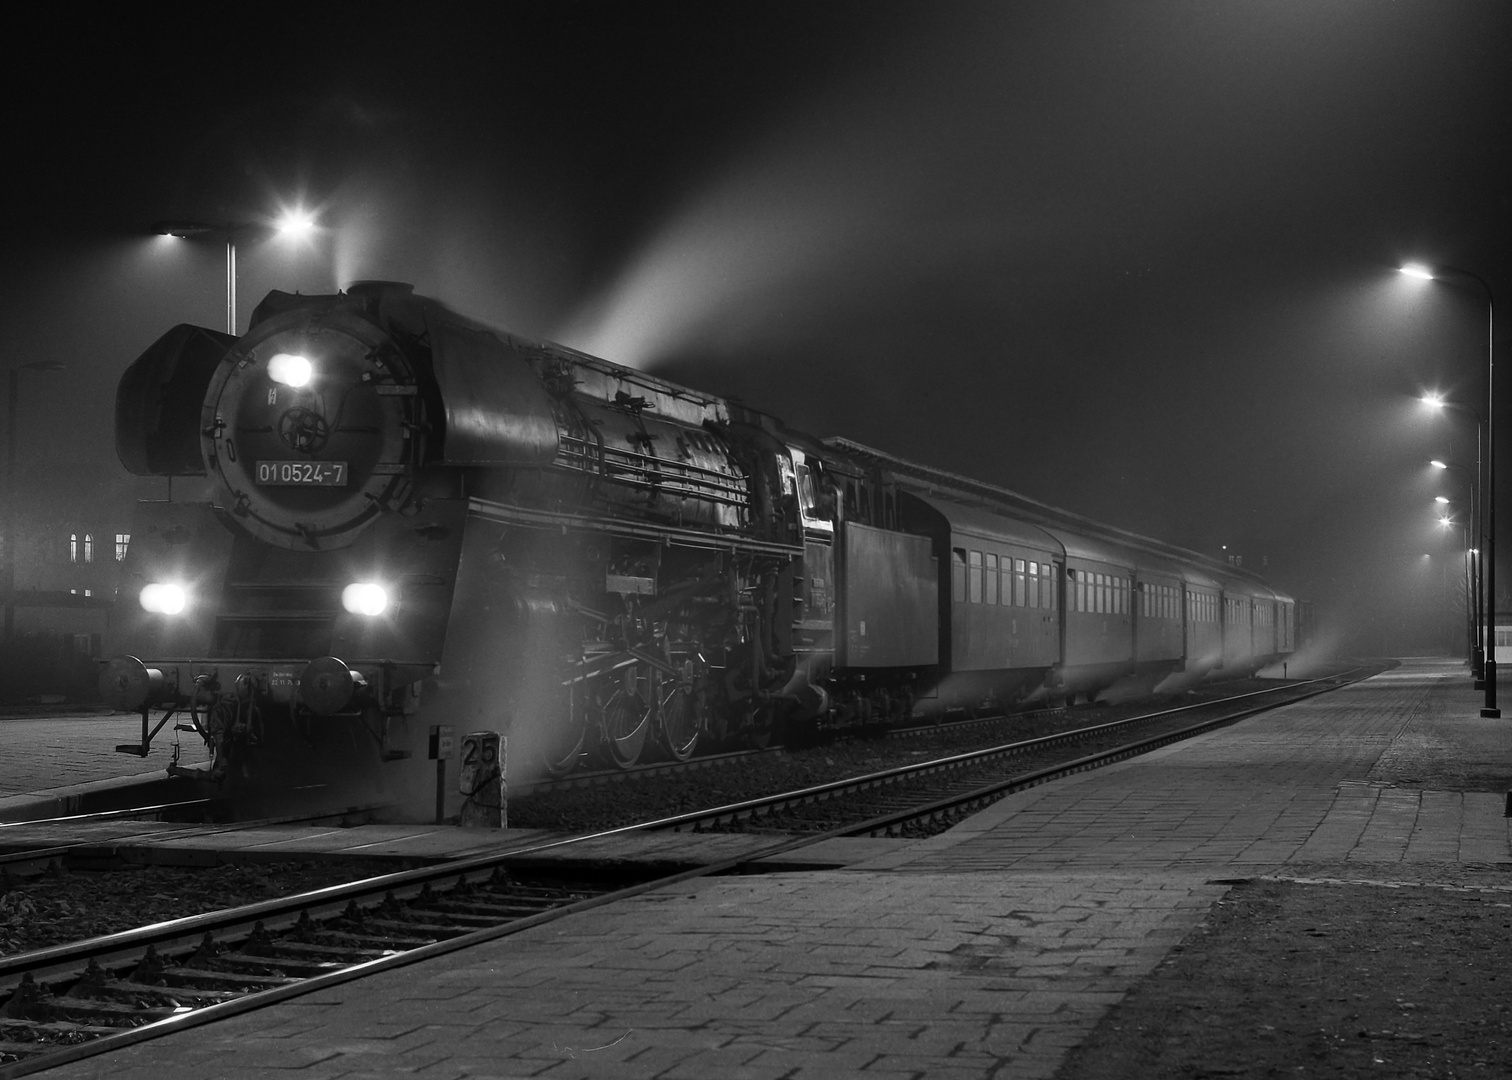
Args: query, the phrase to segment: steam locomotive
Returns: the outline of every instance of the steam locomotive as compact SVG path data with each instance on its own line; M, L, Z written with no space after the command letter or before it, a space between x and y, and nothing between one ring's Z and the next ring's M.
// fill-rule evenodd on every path
M507 736L509 771L562 775L590 761L627 768L654 755L682 761L707 748L971 710L1149 691L1175 681L1254 671L1294 649L1295 603L1251 574L1167 544L1093 522L1006 491L840 439L812 439L753 409L550 343L524 339L469 320L402 284L371 282L326 297L269 293L240 338L185 324L170 330L129 367L117 388L117 453L133 474L182 479L179 499L140 502L110 621L100 688L112 707L141 714L140 754L171 718L206 741L211 767L181 770L242 814L338 805L379 805L395 821L431 817L438 731L494 730Z

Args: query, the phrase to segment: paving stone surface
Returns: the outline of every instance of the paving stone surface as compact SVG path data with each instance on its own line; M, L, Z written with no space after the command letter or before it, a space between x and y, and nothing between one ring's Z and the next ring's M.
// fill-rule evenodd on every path
M889 846L849 869L701 880L664 889L446 957L296 999L260 1012L146 1042L106 1059L80 1061L42 1075L159 1080L165 1076L354 1078L373 1077L627 1077L631 1078L1048 1077L1105 1012L1201 920L1231 879L1279 869L1356 866L1413 880L1414 869L1451 861L1512 864L1502 796L1490 791L1435 790L1394 785L1413 754L1387 754L1406 739L1449 771L1468 743L1433 732L1461 730L1479 706L1461 666L1416 661L1381 679L1276 712L1133 761L1015 795L931 841ZM1497 749L1490 730L1472 739L1480 773L1512 772L1512 749Z
M172 757L172 734L165 728L153 742L147 758L115 752L114 746L140 740L140 718L134 715L96 712L76 715L22 716L0 715L0 736L6 748L0 759L0 797L44 791L123 776L164 773ZM197 734L181 738L181 763L187 766L207 761L209 756Z

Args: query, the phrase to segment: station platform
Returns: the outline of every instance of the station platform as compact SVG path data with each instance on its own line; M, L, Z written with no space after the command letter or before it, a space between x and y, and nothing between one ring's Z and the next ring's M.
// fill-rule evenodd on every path
M55 1078L269 1077L294 1069L309 1080L410 1075L445 1077L621 1077L696 1080L832 1077L1050 1077L1104 1015L1201 923L1234 882L1261 876L1394 883L1479 881L1512 889L1512 833L1504 813L1512 776L1512 720L1485 720L1462 663L1413 659L1373 679L1129 761L1012 795L944 834L918 842L855 842L827 867L688 881L434 960L311 994L221 1023L187 1030L39 1074Z

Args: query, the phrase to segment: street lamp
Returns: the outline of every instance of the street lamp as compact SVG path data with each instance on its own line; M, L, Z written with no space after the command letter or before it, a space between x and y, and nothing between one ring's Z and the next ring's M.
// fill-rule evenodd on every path
M1473 655L1477 631L1475 604L1475 592L1473 559L1474 549L1470 548L1466 529L1463 523L1455 521L1448 509L1449 499L1438 495L1435 499L1436 504L1444 508L1437 520L1439 525L1447 531L1459 523L1461 530L1461 541L1465 550L1462 582L1465 592L1466 614L1466 625Z
M15 539L16 497L15 474L18 408L17 404L21 371L61 372L66 367L58 361L32 361L9 368L8 385L6 495L3 542L5 565L3 584L4 590L3 639L8 641L13 637L15 584Z
M1471 547L1466 539L1468 581L1469 585L1471 633L1471 665L1475 689L1483 689L1484 669L1483 637L1485 624L1479 564L1479 546L1482 542L1479 526L1481 519L1478 509L1480 502L1478 489L1480 473L1480 460L1478 455L1476 474L1468 485L1470 490L1470 533L1475 539L1476 547ZM1436 470L1469 473L1465 467L1433 458L1429 464ZM1477 418L1477 445L1479 454L1480 444L1479 439L1481 427L1478 414L1467 408ZM1449 404L1438 398L1437 407ZM1444 497L1436 497L1436 501L1449 502Z
M1434 280L1441 275L1455 274L1472 279L1480 285L1486 294L1488 315L1485 500L1485 555L1483 561L1488 620L1486 653L1484 667L1485 701L1480 716L1487 718L1499 718L1501 714L1497 704L1495 644L1496 625L1495 556L1495 469L1496 447L1494 436L1495 407L1494 384L1494 296L1490 285L1479 274L1456 267L1443 266L1432 269L1418 264L1401 267L1402 274L1425 280Z
M227 333L235 337L237 321L236 300L236 239L238 235L267 228L265 224L252 222L216 224L193 220L169 220L156 223L152 230L160 235L186 239L219 234L224 236L226 244L226 261ZM282 236L298 237L308 234L315 226L314 217L302 211L296 210L287 212L271 225L275 232Z

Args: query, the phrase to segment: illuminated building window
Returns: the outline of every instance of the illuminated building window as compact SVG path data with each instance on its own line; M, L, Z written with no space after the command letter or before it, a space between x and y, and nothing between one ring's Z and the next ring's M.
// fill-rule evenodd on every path
M92 534L85 534L83 541L83 561L90 564L93 560L93 545Z
M70 533L69 542L69 558L70 562L78 562L79 558L79 547L77 534Z
M129 546L130 538L130 534L124 533L115 533L115 557L116 561L122 561L125 557Z
M90 597L92 594L92 590L88 589L83 590L83 595L86 597Z

